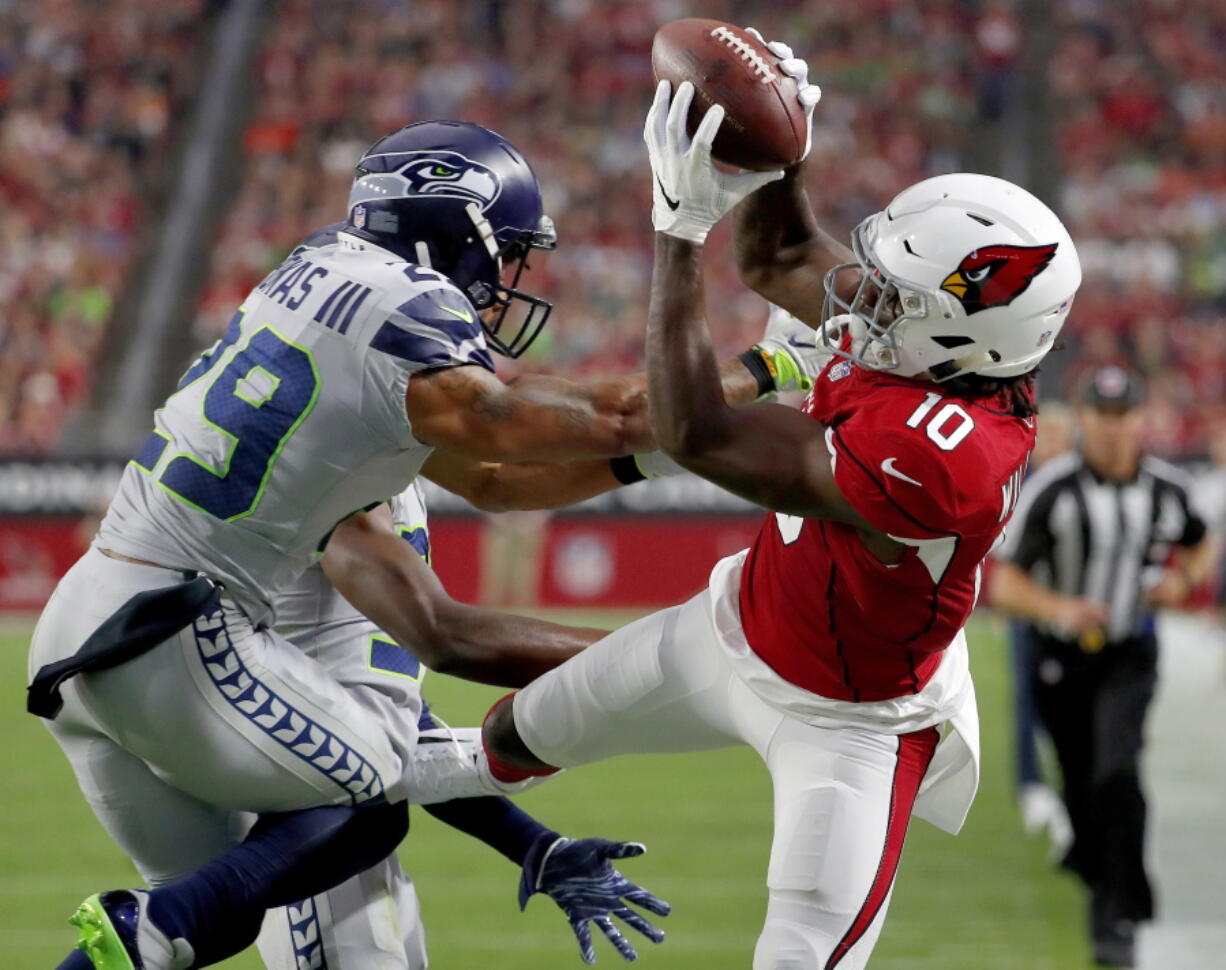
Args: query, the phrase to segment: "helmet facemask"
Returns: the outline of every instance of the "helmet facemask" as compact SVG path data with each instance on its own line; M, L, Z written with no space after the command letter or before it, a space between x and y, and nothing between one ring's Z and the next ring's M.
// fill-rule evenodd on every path
M530 267L528 259L532 250L556 250L557 239L552 220L547 216L543 216L536 231L521 233L499 249L497 259L500 283L495 289L479 282L469 289L482 288L481 296L483 303L469 295L479 310L497 306L497 312L488 320L482 315L483 327L490 347L508 358L518 358L529 348L546 324L552 311L552 303L519 289L520 278ZM519 304L523 309L517 324L508 325L508 317L514 304ZM500 282L509 272L511 276L509 283Z
M822 314L825 321L838 317L847 327L822 327L820 333L824 346L836 356L843 357L869 370L890 371L900 365L896 337L897 328L907 320L927 318L929 298L921 288L890 274L875 264L863 241L864 231L874 216L858 224L851 235L852 250L858 262L839 264L824 275L825 295ZM847 301L838 293L838 276L847 269L859 272L860 282L853 297ZM852 336L847 348L842 347L845 332Z
M1063 325L1081 277L1075 246L1054 212L1028 192L1004 180L972 173L955 173L926 179L902 191L883 210L860 223L850 237L855 261L834 268L825 278L823 342L831 352L870 370L890 372L895 376L941 382L971 374L987 378L1009 378L1032 372L1049 350ZM842 272L858 274L858 285L851 285L845 274L841 296L838 286Z
M825 273L823 319L837 318L844 326L822 328L823 343L833 353L870 370L894 372L907 377L919 377L939 383L999 362L999 355L984 348L973 337L945 332L938 322L955 319L953 298L890 272L875 260L865 237L877 216L862 221L853 231L850 243L857 262L841 264ZM860 272L860 282L851 301L843 299L837 291L838 275L847 269ZM903 347L904 333L912 347L921 342L929 347L925 355L942 356L931 364L917 365ZM843 333L851 334L846 351L842 348Z

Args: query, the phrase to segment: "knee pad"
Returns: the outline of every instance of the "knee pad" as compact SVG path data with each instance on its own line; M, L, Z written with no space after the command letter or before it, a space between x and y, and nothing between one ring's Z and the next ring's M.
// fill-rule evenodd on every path
M831 948L831 942L813 927L797 922L768 915L765 925L756 945L753 960L753 970L812 970L823 966Z

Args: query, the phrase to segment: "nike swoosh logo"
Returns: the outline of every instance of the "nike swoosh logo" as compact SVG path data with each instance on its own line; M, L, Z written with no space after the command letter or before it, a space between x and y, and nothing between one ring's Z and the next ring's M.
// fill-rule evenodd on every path
M474 317L471 312L466 310L462 311L446 306L441 306L440 309L453 315L466 323L471 324L474 322Z
M790 335L786 338L789 345L799 348L812 349L816 348L816 343L812 341L807 342L802 340L798 340Z
M679 200L673 200L667 193L658 175L657 174L656 180L664 199L670 210L675 211L679 206Z
M910 477L904 473L896 469L894 465L896 458L890 457L881 462L881 470L886 474L901 480L922 488L924 487L922 483Z

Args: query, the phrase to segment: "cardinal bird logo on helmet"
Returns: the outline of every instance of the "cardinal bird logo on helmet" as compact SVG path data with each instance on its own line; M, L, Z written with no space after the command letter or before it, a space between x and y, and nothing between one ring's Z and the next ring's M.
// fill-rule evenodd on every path
M940 288L954 295L962 304L968 315L990 308L1008 305L1028 287L1033 279L1046 268L1053 258L1057 248L1057 243L1038 246L997 245L975 249L963 259L956 270L943 280Z

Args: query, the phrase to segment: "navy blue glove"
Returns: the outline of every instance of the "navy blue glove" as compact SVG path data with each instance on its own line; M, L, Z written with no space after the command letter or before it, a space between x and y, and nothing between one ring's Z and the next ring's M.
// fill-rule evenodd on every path
M541 892L551 897L564 912L578 940L583 961L593 964L596 959L589 923L595 923L622 956L631 961L637 958L635 950L612 921L613 915L657 944L663 941L665 933L626 905L629 901L661 917L671 913L671 906L629 881L608 861L639 856L646 851L642 844L614 842L599 838L571 840L549 832L539 837L530 848L524 861L519 891L521 911L534 893Z

